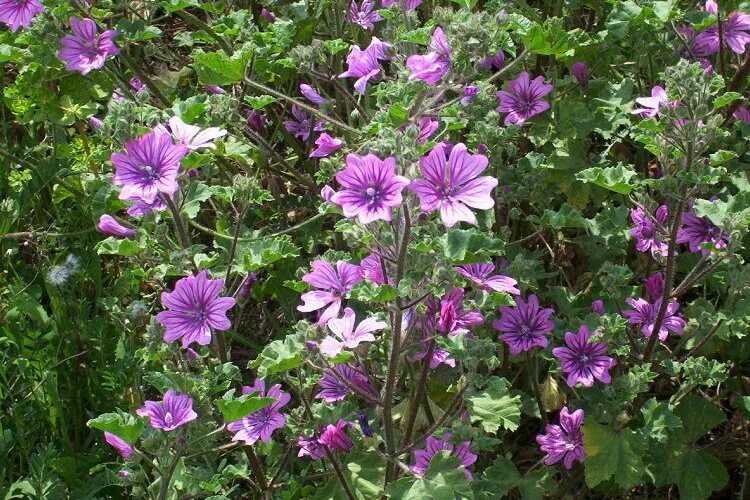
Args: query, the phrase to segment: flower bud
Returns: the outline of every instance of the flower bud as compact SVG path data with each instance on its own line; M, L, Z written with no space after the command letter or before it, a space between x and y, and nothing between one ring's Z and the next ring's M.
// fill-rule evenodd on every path
M542 408L545 412L555 411L563 407L566 401L566 397L563 391L561 391L555 378L550 375L547 378L540 388L540 396Z

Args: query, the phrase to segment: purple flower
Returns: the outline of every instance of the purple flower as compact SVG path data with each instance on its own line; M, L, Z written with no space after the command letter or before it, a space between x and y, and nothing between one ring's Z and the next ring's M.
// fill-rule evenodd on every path
M746 44L750 42L750 14L738 12L734 12L729 15L726 21L722 23L722 34L724 43L734 52L738 54L744 53ZM696 55L705 57L719 52L719 33L718 26L714 25L702 31L695 36L695 45L701 49Z
M104 125L103 121L95 116L91 116L89 119L89 124L92 129L97 130L101 129Z
M108 236L114 236L118 238L130 238L135 236L135 231L122 225L113 217L107 214L103 214L100 218L98 226L99 231Z
M691 209L683 214L683 221L684 227L679 228L676 241L678 243L687 243L691 252L699 252L706 256L711 255L711 250L702 248L701 244L706 243L710 243L719 250L726 247L730 237L706 217L698 217L690 201Z
M105 431L104 435L106 442L110 445L125 459L130 459L134 451L132 446L127 442L116 435Z
M355 285L364 279L363 271L359 266L339 261L334 269L332 265L323 260L317 260L312 263L313 270L301 279L319 290L304 293L301 297L304 304L298 306L297 310L304 312L316 311L325 308L318 321L319 326L325 326L331 318L338 317L343 298L352 290Z
M222 88L218 86L214 85L207 85L203 87L205 88L204 89L210 93L219 95L224 94L227 92Z
M591 333L586 325L582 325L576 334L569 332L565 333L566 347L557 347L552 350L553 355L560 359L563 372L568 373L567 382L570 387L574 387L579 382L586 387L592 387L595 379L607 384L612 381L608 370L617 364L614 359L605 355L607 351L607 345L603 342L590 342L590 338L599 332Z
M299 435L297 443L300 449L297 456L302 457L307 456L314 460L322 458L325 454L324 444L320 443L319 437L314 436L310 438L307 438Z
M599 299L600 300L596 300L591 303L591 311L599 315L604 315L606 312L605 306L603 301Z
M442 349L436 346L433 350L433 353L430 362L429 368L434 369L441 364L445 364L453 368L456 364L455 360L450 357L450 352L444 349ZM426 335L425 337L421 342L422 350L416 353L411 359L414 363L422 360L428 355L430 342L435 340L428 340Z
M351 46L349 53L346 61L349 69L337 77L341 78L357 78L354 87L358 93L364 95L366 91L366 87L369 81L377 76L380 71L380 60L388 60L389 58L386 53L390 49L390 45L380 41L377 37L373 37L368 47L363 51L356 45Z
M286 416L278 411L289 402L291 398L289 394L281 391L281 384L275 384L266 391L266 382L262 379L256 379L254 386L244 386L242 390L243 395L248 394L255 394L260 397L276 398L273 403L255 412L227 425L227 431L235 433L231 441L243 441L248 445L254 444L258 439L266 443L270 441L272 433L276 430L284 427L286 423Z
M497 70L501 69L504 66L506 58L504 52L501 50L493 55L484 57L480 62L479 65L481 69L488 70L492 69Z
M554 89L553 85L546 83L543 76L538 76L531 82L528 72L523 71L517 78L508 84L508 90L501 90L496 93L500 103L496 110L500 113L508 113L504 121L505 125L521 125L527 120L550 108L549 103L542 99Z
M361 412L357 414L357 419L361 430L363 434L367 437L373 437L374 432L368 421L368 418L366 414Z
M585 87L588 83L589 77L588 73L588 69L585 63L577 62L572 65L571 69L571 73L574 77L581 85Z
M300 84L299 87L301 94L311 102L318 105L326 104L327 99L323 98L314 88L307 84Z
M378 12L374 10L375 3L374 0L362 0L361 6L358 6L356 0L351 0L348 19L351 23L359 25L363 28L371 31L374 30L374 23L383 19Z
M347 428L353 426L350 422L340 419L335 425L329 424L326 426L318 441L332 452L339 451L348 452L353 448L353 444L347 433Z
M267 21L272 23L276 20L276 16L273 12L268 10L267 8L263 7L261 10L261 16L265 18Z
M193 401L188 394L183 394L177 395L173 389L169 389L163 397L163 401L159 402L147 400L142 408L136 410L137 415L143 417L149 417L151 427L167 431L171 431L196 419L197 415L192 408Z
M452 49L444 32L441 27L436 27L433 33L429 48L430 46L431 51L424 55L412 55L407 59L406 64L411 73L409 79L419 79L430 85L435 85L447 72L450 69Z
M495 265L491 263L479 263L477 264L468 264L457 266L454 269L467 278L478 287L490 292L503 292L515 295L520 295L520 290L516 287L517 281L507 276L502 275L488 276L495 271Z
M268 121L265 114L259 111L255 110L247 110L246 114L248 126L253 130L260 133L264 132L267 125Z
M205 270L200 272L197 276L191 275L178 280L173 292L162 292L161 297L162 305L168 309L157 314L156 319L159 323L165 326L164 340L169 343L181 338L183 348L188 348L194 341L201 345L208 345L211 341L211 329L224 330L231 328L231 322L226 315L227 311L237 303L233 297L220 297L224 284L224 279L209 279Z
M428 315L433 309L438 311L437 323L434 325L441 334L454 336L461 334L471 335L467 327L478 325L484 322L484 318L481 314L478 309L464 310L464 290L461 288L454 288L442 297L439 304L434 304L433 300L428 300ZM424 326L429 325L426 322Z
M678 100L668 101L668 97L665 90L659 86L654 86L651 91L651 97L640 97L635 99L636 103L643 107L631 110L631 114L639 114L643 117L652 118L659 116L661 107L675 108L682 103Z
M422 116L417 123L420 132L417 141L418 144L425 144L428 140L435 132L439 127L439 121L433 119L429 116Z
M663 296L664 286L664 277L663 273L659 272L653 274L644 280L643 286L646 293L652 301Z
M239 295L244 298L248 297L251 291L253 286L256 282L258 278L257 272L249 272L239 290Z
M350 218L356 216L363 225L378 220L390 221L392 217L392 208L399 206L402 202L402 189L410 183L409 179L396 174L396 160L393 156L383 160L372 154L361 156L351 153L346 156L347 167L336 175L336 179L345 189L340 190L331 197L331 202L340 206L345 216Z
M214 126L206 129L202 129L197 126L186 124L180 117L174 116L168 120L168 127L161 124L156 126L154 131L161 134L173 137L181 144L185 146L188 150L193 151L203 148L216 149L216 145L212 141L226 135L227 131Z
M733 117L738 120L740 120L748 124L750 124L750 111L746 108L741 106L737 108L737 110L733 113Z
M468 468L477 461L477 455L470 451L471 441L465 441L456 447L449 442L452 433L445 433L441 439L437 439L433 436L427 436L425 443L425 448L420 450L415 450L414 455L415 463L410 466L410 470L415 474L419 476L423 476L429 468L432 458L438 453L442 451L450 451L451 455L457 457L460 462L459 468L462 469L468 480L473 481L473 476Z
M119 471L118 472L118 476L123 479L125 479L129 477L130 476L130 472L127 470L123 469Z
M507 343L510 349L510 354L515 355L528 351L538 346L544 348L549 344L546 335L554 329L554 323L549 319L554 311L550 308L540 308L536 295L531 294L526 302L519 297L515 298L516 307L500 306L501 318L492 322L492 327L501 332L499 339Z
M362 268L365 278L378 285L383 285L387 283L383 269L383 260L381 256L375 253L372 253L360 262L360 267Z
M463 89L463 96L460 101L462 105L467 105L474 99L476 95L478 95L480 91L479 87L472 85L466 85Z
M487 156L477 154L471 155L463 143L456 144L447 156L445 145L441 143L435 146L427 156L421 158L419 165L423 178L412 181L408 189L418 195L422 212L431 212L439 209L441 219L446 227L451 227L461 220L471 224L477 224L476 217L469 207L486 211L495 205L490 193L497 185L497 179L490 176L478 177L488 164Z
M115 30L108 30L98 35L96 23L91 19L80 19L72 16L69 21L74 35L65 35L61 40L62 48L58 55L59 59L67 63L66 68L71 71L78 71L84 76L94 69L99 69L103 67L107 58L119 55L119 48L114 44L114 39L117 34Z
M324 131L315 142L317 148L311 152L309 156L312 158L322 158L330 155L342 148L343 142L342 140L331 136Z
M652 335L658 313L662 302L662 298L657 298L652 304L641 298L636 299L630 298L625 298L626 302L634 309L623 311L623 315L627 318L627 323L632 324L641 325L644 336L649 337ZM678 302L674 301L668 304L663 322L658 333L658 337L662 341L666 340L669 331L679 335L683 335L686 322L678 313L680 306Z
M327 322L327 326L335 336L328 335L320 342L320 352L327 356L333 357L345 349L355 349L362 342L374 342L377 338L371 333L389 327L385 322L379 321L374 318L367 318L360 322L355 329L354 325L355 321L355 314L353 310L347 307L342 318L332 318Z
M141 92L147 88L140 79L136 77L132 77L129 82L131 88L133 92L137 94ZM112 99L119 102L123 101L126 99L122 92L121 88L116 88L112 94Z
M540 447L541 451L547 454L544 461L548 465L552 465L562 460L565 468L570 469L575 461L583 462L586 457L583 445L583 434L580 429L584 418L584 413L582 409L577 410L571 414L567 407L563 407L559 414L559 425L546 425L545 434L536 436L536 440Z
M336 192L333 188L328 185L325 185L321 190L321 197L327 202L331 203L331 199L332 197Z
M167 206L166 202L162 199L158 197L151 202L147 202L137 197L132 197L127 200L136 202L135 204L130 206L127 210L128 214L134 217L141 217L153 211L161 211L166 210Z
M704 5L704 9L707 13L714 14L718 14L719 10L717 2L714 0L707 0Z
M123 186L119 196L122 201L135 198L152 204L160 194L172 196L178 188L177 179L181 159L187 154L188 148L181 144L173 144L170 136L151 132L138 139L129 141L125 145L125 153L112 153L111 160L115 167L115 173L112 184Z
M0 21L7 26L11 31L15 32L20 28L24 28L28 27L35 16L45 10L43 5L37 0L0 0Z
M630 231L631 236L636 239L636 249L640 252L646 252L650 250L654 257L665 256L668 251L668 244L658 239L659 235L659 227L668 219L667 206L661 205L653 217L640 208L631 210L630 216L634 226Z
M422 0L406 0L406 12L411 11L417 8L422 2ZM381 4L384 9L394 4L401 5L401 0L381 0Z
M285 120L282 123L286 130L292 133L297 138L303 141L307 141L312 131L318 132L322 132L324 123L323 121L317 121L312 124L309 116L303 112L301 108L294 104L291 109L293 115L296 120Z
M367 376L362 366L351 366L348 364L340 364L335 366L332 370L326 370L322 378L318 383L322 390L315 395L315 398L323 399L324 403L331 403L342 400L352 393L351 389L342 381L345 380L351 384L364 390L363 391L375 394L375 390L371 385Z
M190 361L196 361L200 359L200 355L194 350L191 348L186 348L184 352L186 358Z

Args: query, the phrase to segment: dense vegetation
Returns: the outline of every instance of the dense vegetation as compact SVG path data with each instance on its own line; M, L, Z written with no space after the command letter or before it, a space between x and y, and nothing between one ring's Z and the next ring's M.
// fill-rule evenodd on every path
M743 498L750 495L750 312L747 231L750 221L749 136L750 4L735 1L613 0L479 1L475 0L243 1L0 0L0 247L0 496L10 498L344 498Z

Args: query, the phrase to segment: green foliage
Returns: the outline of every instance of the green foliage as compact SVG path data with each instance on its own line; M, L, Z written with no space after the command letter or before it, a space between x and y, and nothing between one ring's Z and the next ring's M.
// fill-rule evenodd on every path
M484 430L489 433L497 432L501 428L514 431L518 428L521 413L520 404L520 396L510 396L510 384L505 378L491 377L483 390L467 397L467 401L470 406L470 413L472 422L479 422Z

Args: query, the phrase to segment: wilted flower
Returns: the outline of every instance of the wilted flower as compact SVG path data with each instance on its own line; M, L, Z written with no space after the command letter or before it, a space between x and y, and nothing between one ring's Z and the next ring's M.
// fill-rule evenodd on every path
M551 353L560 360L563 372L568 373L567 384L572 388L579 382L586 387L592 387L595 379L607 384L611 382L609 371L616 363L614 359L605 355L607 351L607 345L603 342L590 342L590 338L598 332L591 333L586 325L582 325L576 334L569 332L565 333L566 346L554 348Z
M89 124L92 129L97 130L101 129L104 125L104 122L100 119L92 115L89 119Z
M123 186L119 196L120 200L139 199L148 204L153 203L160 194L172 196L178 188L177 179L181 159L187 154L188 148L181 144L173 144L170 136L154 132L150 132L138 139L125 142L125 153L112 153L111 160L115 167L115 173L112 184Z
M358 93L364 95L366 91L366 87L369 81L377 76L380 71L380 60L388 60L389 58L386 53L391 45L380 41L377 37L373 37L368 47L363 52L357 45L352 45L346 60L348 67L347 71L339 75L339 78L357 78L354 87Z
M584 418L584 413L582 409L576 410L571 415L567 407L563 407L559 414L559 425L547 424L544 434L536 436L536 440L540 447L541 451L547 454L543 463L552 465L562 460L565 468L570 469L575 461L583 462L586 457L583 445L583 434L580 429Z
M606 311L603 300L598 299L600 300L596 300L591 303L591 311L599 315L602 315L606 313Z
M623 311L623 315L627 318L627 323L632 324L641 325L642 332L646 338L652 335L658 313L662 303L662 298L657 298L652 304L641 298L636 299L630 298L625 298L626 302L634 309ZM676 300L668 304L664 318L658 334L659 339L662 341L666 340L669 331L679 335L683 335L686 322L678 313L680 306Z
M261 16L263 17L269 22L273 23L276 19L275 15L271 10L270 12L267 8L263 7L261 10Z
M636 239L636 249L641 252L651 251L653 257L664 256L668 253L668 247L667 243L659 239L659 229L657 225L664 224L667 220L668 215L666 206L662 205L657 210L653 217L649 214L640 208L631 210L630 217L635 226L630 231L631 236Z
M449 442L452 433L445 433L441 439L438 439L433 436L427 436L425 443L425 448L420 450L415 450L414 455L415 463L410 466L410 470L415 474L419 476L423 476L429 468L432 458L438 453L442 451L448 451L459 460L460 464L458 468L462 469L468 480L473 481L473 476L468 469L471 465L475 463L478 457L470 451L471 441L466 441L456 446Z
M363 28L371 31L374 30L374 23L383 20L383 19L378 12L374 10L375 6L374 0L362 0L361 6L358 5L356 0L351 0L348 19L351 23L359 25Z
M738 54L744 53L746 44L750 42L750 14L746 14L741 12L733 12L728 16L727 20L722 23L722 35L724 43L734 52ZM698 55L705 57L719 52L720 39L718 26L714 25L702 31L695 36L695 42L696 46L703 48Z
M431 85L435 85L447 72L450 69L452 49L444 32L441 27L436 27L433 33L430 44L431 51L424 55L412 55L407 59L406 64L411 73L409 79L419 79Z
M165 327L164 340L169 343L181 338L183 348L188 348L194 341L201 345L208 345L211 341L211 329L224 330L231 328L231 322L226 315L227 311L237 303L233 297L220 297L224 284L224 279L209 279L205 270L195 276L191 275L178 280L173 292L162 292L161 297L162 305L168 309L157 314L156 320Z
M327 356L333 357L345 349L354 349L362 342L373 342L376 340L372 332L387 328L387 323L379 321L374 318L367 318L361 321L355 329L354 325L355 321L355 314L353 310L347 307L342 318L332 318L327 322L327 326L334 335L325 337L320 344L320 352Z
M219 95L224 94L227 92L222 88L216 85L207 85L203 87L205 88L204 89L210 93Z
M160 134L167 135L173 137L181 144L193 151L203 148L215 149L216 145L212 141L226 135L227 131L214 126L206 129L202 129L197 126L186 124L179 116L173 116L168 121L168 127L160 124L155 127L154 131Z
M322 158L330 155L342 148L343 142L342 140L331 136L324 131L315 142L317 148L311 152L309 156L312 158Z
M133 447L129 443L122 439L118 436L112 433L104 431L104 435L106 442L112 446L125 460L130 459L133 453Z
M257 280L258 276L256 272L249 272L239 290L239 295L244 298L248 297L253 286Z
M422 116L417 123L420 132L417 141L418 144L425 144L428 140L434 133L439 127L439 121L433 119L429 116Z
M36 15L44 11L44 6L37 0L0 0L0 21L7 26L10 30L14 32L21 28L25 28L29 26Z
M321 459L325 454L324 445L320 442L319 437L314 436L310 438L307 438L299 435L297 443L300 449L297 456L300 457L307 456L314 460Z
M435 327L441 334L453 336L463 334L470 334L468 327L477 325L484 322L484 318L478 309L465 310L463 302L464 300L464 290L461 288L453 288L441 298L438 310L434 304L434 299L428 300L428 310L426 314L429 314L432 310L437 309L438 315Z
M342 400L352 393L352 391L347 384L342 381L344 380L368 393L375 394L375 390L371 385L363 367L358 365L352 366L348 364L337 364L332 369L324 371L323 377L318 383L322 390L315 395L315 398L323 399L324 403L330 403Z
M463 89L463 96L460 101L462 105L468 105L475 97L480 91L479 87L472 85L466 85Z
M733 113L733 117L738 120L740 120L748 124L750 124L750 111L746 108L741 106L737 108L737 110Z
M484 210L490 209L495 205L490 193L497 185L497 179L490 176L478 177L488 164L487 156L477 154L470 154L463 143L456 144L447 156L445 145L441 143L435 146L429 154L420 159L419 166L423 177L412 181L408 189L418 195L422 212L431 212L439 209L441 218L446 227L451 227L461 220L476 225L476 217L469 207Z
M366 437L372 437L374 434L374 432L368 421L368 418L366 414L361 412L357 414L357 418L362 432Z
M129 84L132 91L136 93L136 95L146 89L146 85L137 77L130 78ZM123 92L120 88L116 88L112 94L112 99L119 102L123 101L126 99Z
M430 361L429 369L434 369L441 364L445 364L451 367L455 367L456 363L454 359L450 358L451 353L448 351L435 346ZM414 362L423 360L429 352L429 347L431 342L434 342L434 339L428 339L429 335L425 334L421 344L421 351L418 352L410 359Z
M268 121L265 114L259 111L255 110L247 110L246 114L248 126L253 130L260 133L265 131Z
M167 204L162 198L158 197L151 202L147 202L137 197L128 198L128 201L133 201L136 203L130 206L127 210L128 215L135 217L141 217L153 211L162 211L167 209Z
M292 133L297 138L303 141L307 141L312 131L318 132L322 132L324 123L322 120L312 123L310 118L307 114L303 112L301 108L295 104L293 104L291 110L295 120L284 120L282 123L286 130Z
M118 238L130 238L135 236L135 231L122 225L113 217L107 214L103 214L100 218L98 226L99 231L108 236L114 236Z
M378 220L390 221L392 217L391 209L402 204L402 189L410 183L409 179L396 174L396 160L393 156L383 160L372 154L361 156L351 153L346 156L346 169L336 174L336 179L345 189L340 190L331 197L331 202L341 206L346 217L357 217L362 224L366 224Z
M319 259L312 263L313 270L301 279L319 290L303 293L301 298L304 303L296 308L302 312L312 312L325 308L318 321L319 326L325 326L330 319L338 316L343 298L352 290L355 285L364 279L363 271L359 266L339 261L334 269L332 265L325 261Z
M687 243L691 252L699 252L706 256L711 255L711 250L702 248L702 243L710 243L718 249L726 248L730 236L724 232L706 217L698 217L695 211L692 207L693 201L690 201L691 209L683 214L683 224L685 225L678 230L676 243Z
M119 55L119 49L113 41L117 34L115 30L108 30L98 35L96 23L91 19L80 19L72 16L69 21L73 34L64 36L61 41L62 47L58 55L59 59L67 63L66 69L73 71L78 71L84 76L94 69L99 69L103 67L107 58Z
M501 332L499 339L508 344L510 350L510 354L515 355L528 351L536 347L547 347L548 341L546 335L554 330L554 323L549 319L555 310L551 308L540 308L536 295L531 294L526 302L519 297L515 298L516 307L500 306L501 318L492 322L492 327Z
M574 77L582 86L587 86L589 77L588 74L588 69L585 63L577 62L572 65L571 69L571 73Z
M248 445L252 445L259 439L263 442L269 442L274 431L284 427L286 423L286 416L278 411L292 399L288 393L281 391L281 384L275 384L266 391L266 382L262 379L256 379L254 386L243 386L242 395L254 394L260 397L275 398L274 402L269 405L234 422L228 423L227 430L234 433L231 441L243 441Z
M386 284L386 280L383 269L383 260L381 256L375 253L371 253L359 263L362 269L366 278L378 285L382 285Z
M299 87L301 94L311 102L315 104L320 105L324 104L328 101L320 95L313 87L308 84L300 84Z
M704 5L704 10L707 12L711 14L718 14L719 10L717 2L714 0L707 0Z
M188 394L183 394L177 395L173 389L169 389L164 396L162 401L158 402L149 400L145 401L144 406L136 410L137 415L143 417L149 417L151 427L167 431L171 431L196 419L197 415L192 408L193 401Z
M505 64L506 58L504 52L501 50L492 55L482 58L479 64L480 68L487 70L491 69L498 70L502 68Z
M130 476L130 472L128 470L122 469L119 471L118 472L118 476L123 479L125 479L129 477Z
M453 268L468 279L477 286L489 292L503 292L515 295L520 295L520 290L516 287L517 283L515 279L502 275L488 276L495 271L495 265L491 263L480 263L476 264L470 264L460 265Z
M653 274L644 280L643 286L646 293L652 301L663 296L664 286L664 277L663 273L659 272Z
M353 448L353 444L347 433L347 429L353 425L349 422L341 419L335 425L327 424L318 441L332 452L339 451L348 452Z
M542 99L554 89L553 85L546 83L543 76L538 76L532 82L528 73L524 71L517 78L508 84L508 89L499 91L496 94L499 100L498 113L507 113L504 121L505 125L521 125L527 120L550 108L549 103Z

